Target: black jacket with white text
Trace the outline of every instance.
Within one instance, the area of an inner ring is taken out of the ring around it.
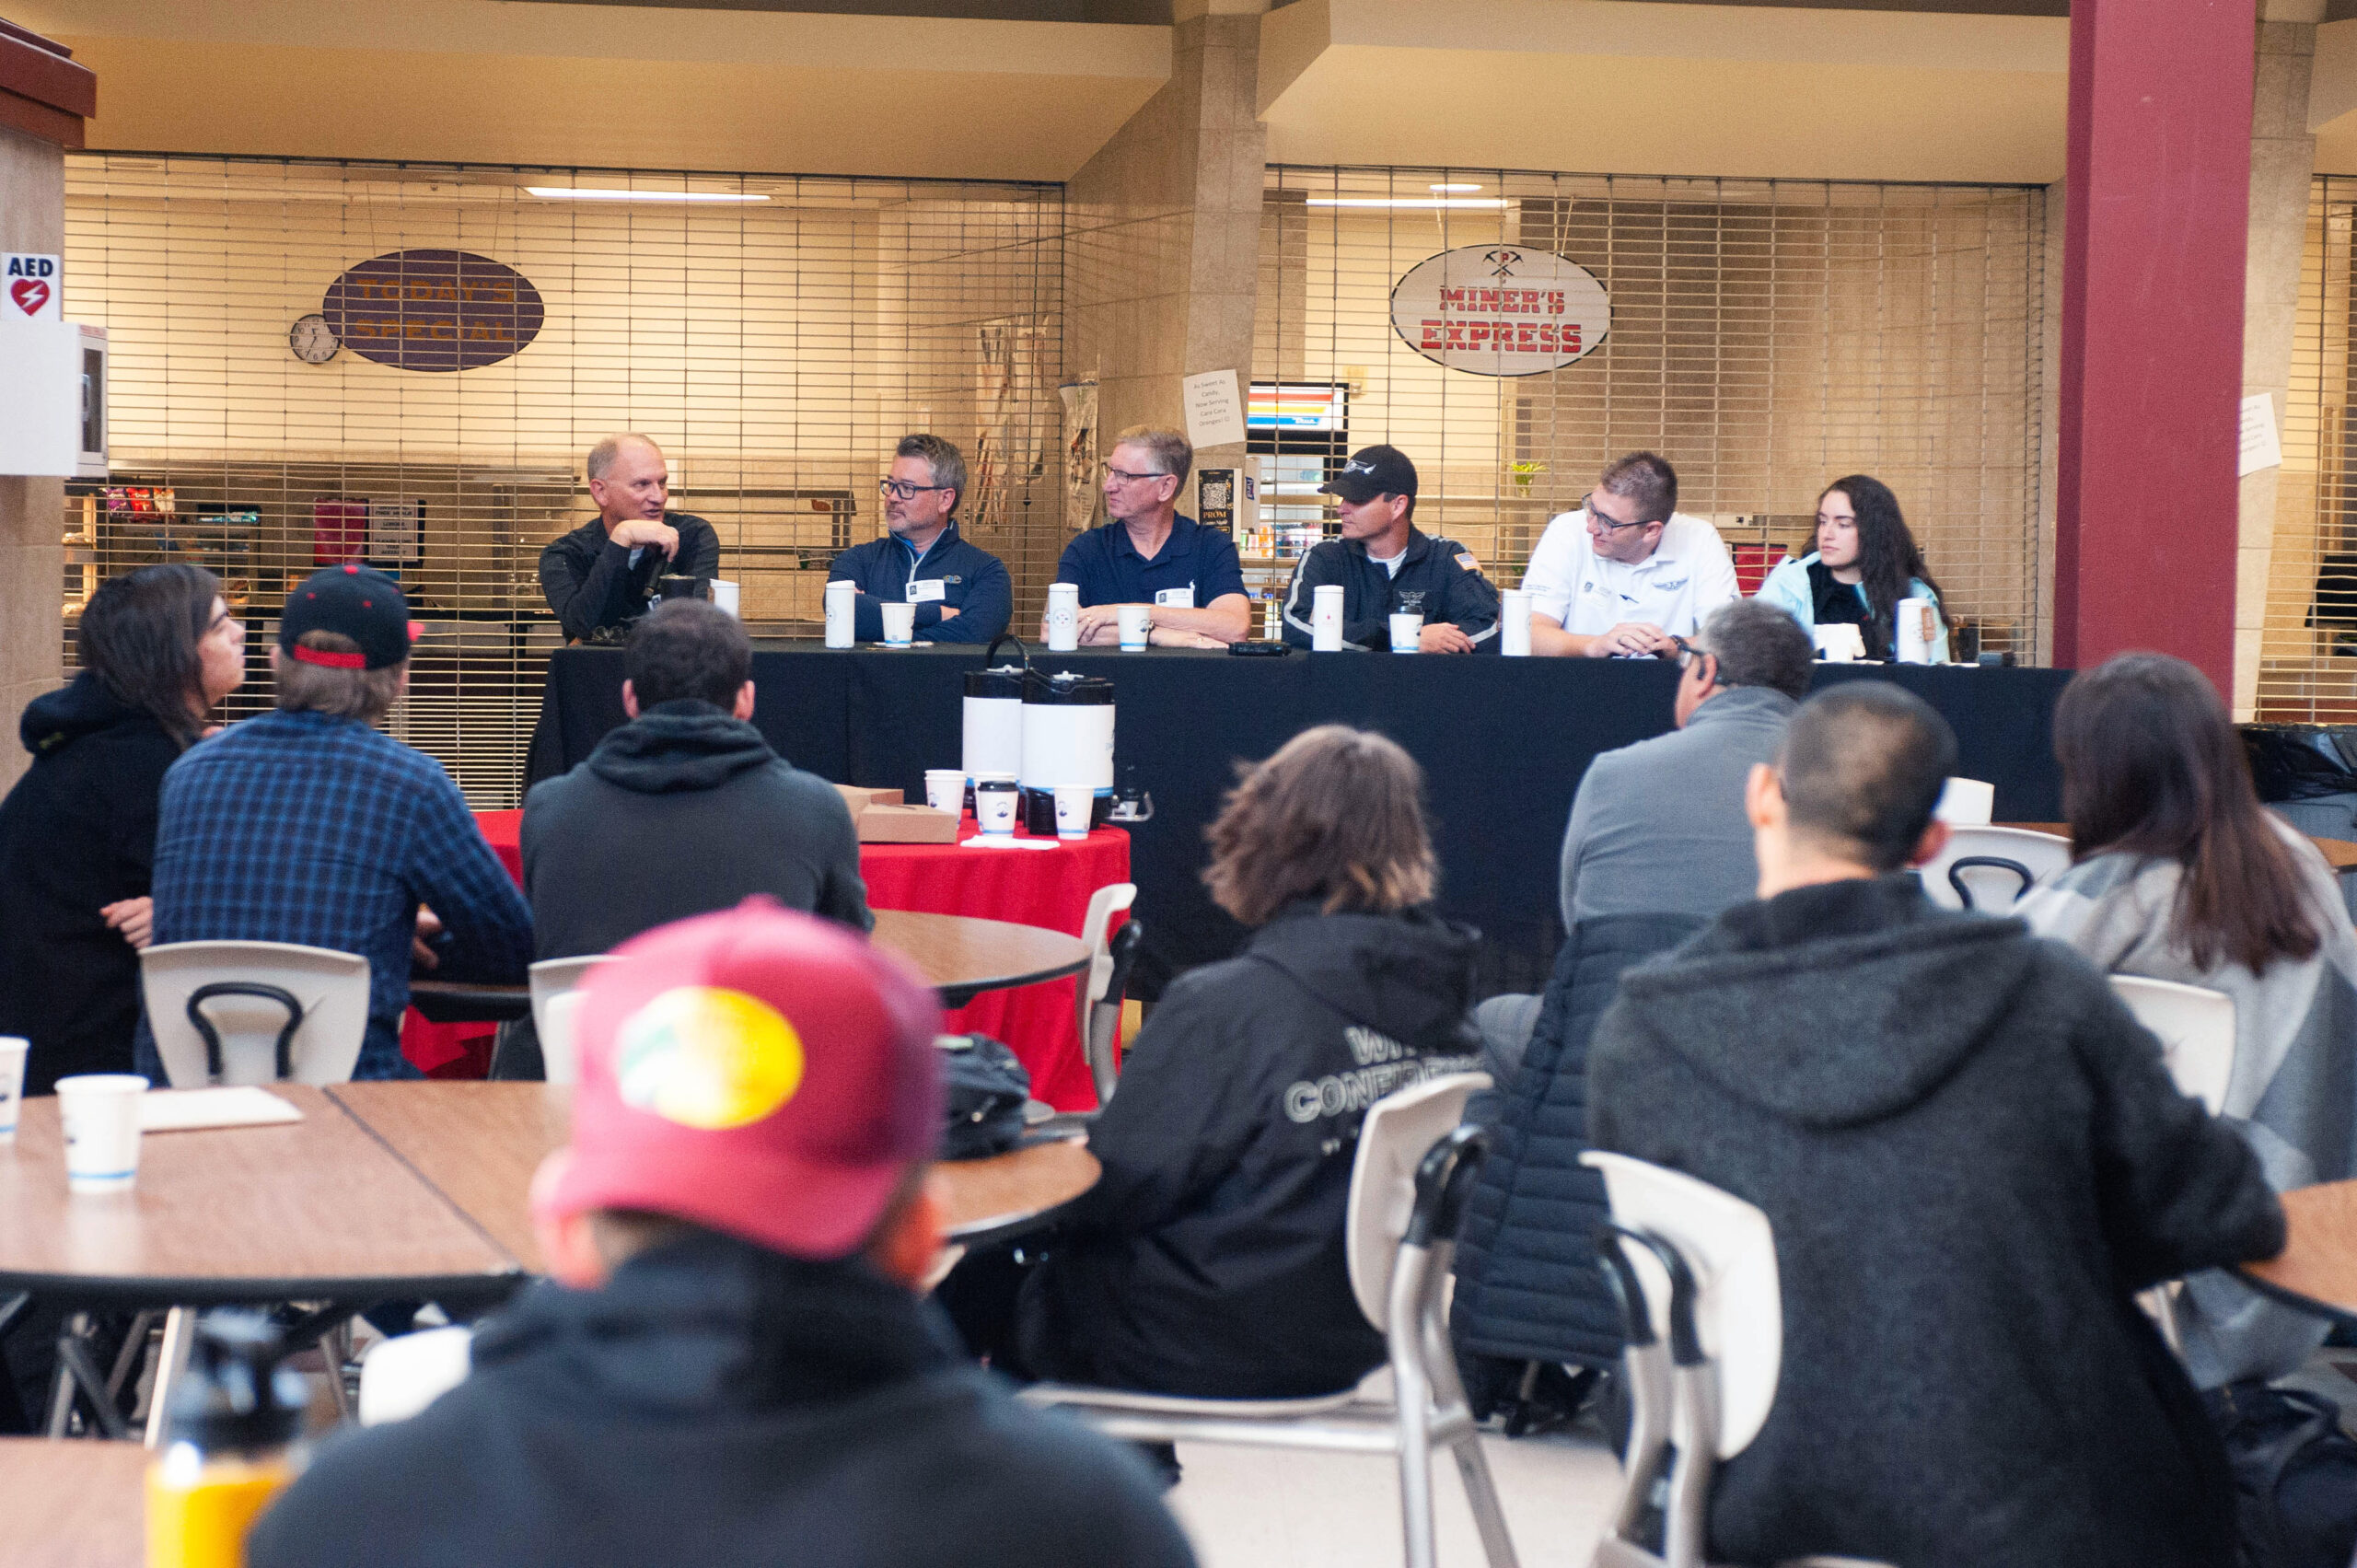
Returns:
[[[1347,644],[1380,652],[1389,648],[1389,614],[1417,611],[1428,624],[1446,621],[1456,625],[1474,641],[1475,652],[1496,652],[1501,604],[1499,592],[1481,573],[1473,554],[1453,540],[1423,534],[1411,527],[1404,557],[1395,575],[1369,557],[1364,542],[1331,539],[1308,551],[1297,564],[1282,610],[1283,640],[1303,649],[1312,646],[1313,589],[1318,586],[1339,584],[1344,587],[1342,640]]]

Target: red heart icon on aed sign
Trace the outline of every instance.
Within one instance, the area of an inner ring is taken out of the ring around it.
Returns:
[[[20,278],[14,283],[10,291],[10,296],[15,304],[28,316],[37,314],[49,300],[51,289],[47,283],[37,279]]]

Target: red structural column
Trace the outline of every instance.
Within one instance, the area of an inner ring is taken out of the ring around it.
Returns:
[[[2255,0],[2072,0],[2058,475],[2055,664],[2085,668],[2125,648],[2158,649],[2189,660],[2231,695],[2237,536],[2237,459],[2255,35]]]

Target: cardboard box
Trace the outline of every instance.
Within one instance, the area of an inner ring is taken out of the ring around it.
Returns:
[[[856,812],[854,820],[860,842],[955,843],[958,835],[960,816],[927,807],[878,802]]]
[[[851,785],[838,784],[833,786],[840,792],[855,820],[868,806],[877,804],[900,805],[905,796],[901,789]]]

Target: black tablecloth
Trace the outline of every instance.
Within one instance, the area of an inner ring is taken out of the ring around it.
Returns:
[[[1138,989],[1150,996],[1170,972],[1232,954],[1244,932],[1211,903],[1201,884],[1204,835],[1240,761],[1262,759],[1307,725],[1338,721],[1379,730],[1401,743],[1425,767],[1442,876],[1441,911],[1484,932],[1484,990],[1539,988],[1559,941],[1559,850],[1573,792],[1594,755],[1670,729],[1677,668],[1662,661],[1461,658],[1362,654],[1246,658],[1211,652],[1033,654],[1034,667],[1109,677],[1117,687],[1116,777],[1134,777],[1154,797],[1155,819],[1132,827],[1132,872],[1149,939]],[[834,781],[902,789],[921,801],[924,770],[960,763],[963,673],[981,664],[976,648],[830,651],[811,643],[781,643],[756,648],[757,726],[789,761]],[[1997,820],[2060,820],[2060,781],[2050,747],[2051,713],[2070,671],[1958,667],[1819,667],[1819,680],[1892,679],[1924,696],[1950,720],[1961,746],[1960,772],[1995,784]],[[553,655],[532,780],[579,762],[607,731],[622,723],[621,650],[571,647]]]

